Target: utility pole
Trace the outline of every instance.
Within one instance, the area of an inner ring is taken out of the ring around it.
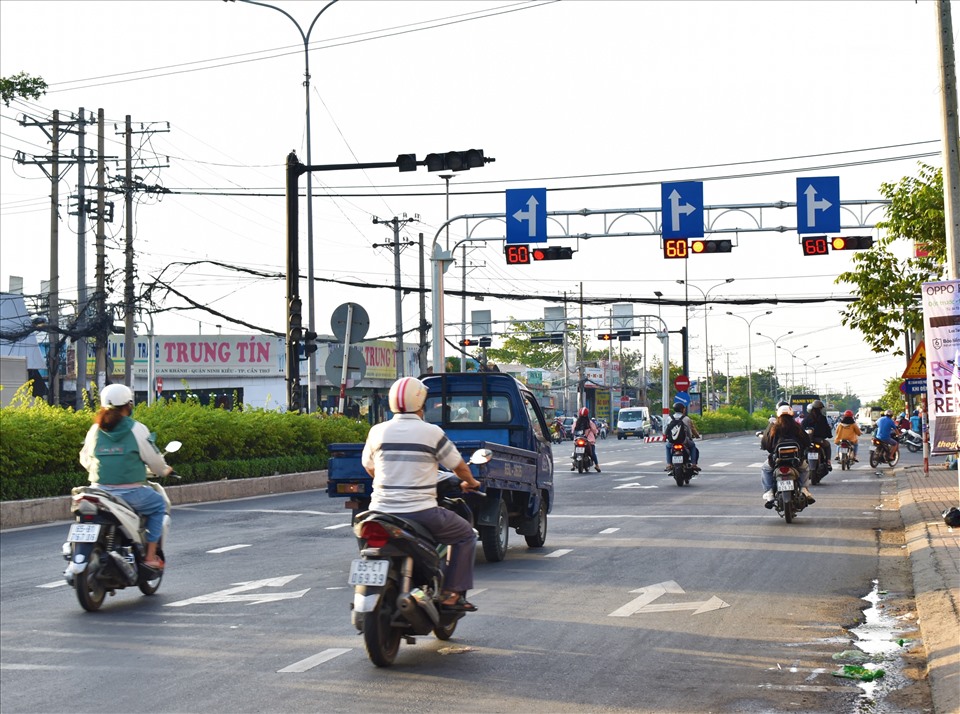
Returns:
[[[427,341],[426,337],[427,333],[425,286],[425,250],[424,235],[421,231],[419,234],[419,309],[420,315],[418,361],[420,374],[425,374],[427,370]]]
[[[77,319],[81,325],[86,325],[89,314],[86,278],[86,212],[85,189],[85,109],[81,107],[78,114],[77,205],[78,228],[77,263],[77,284],[78,288],[77,311]],[[75,407],[79,410],[83,408],[83,392],[88,386],[87,355],[87,341],[84,336],[75,341],[76,367],[76,382]],[[81,321],[81,313],[85,318]]]
[[[395,285],[395,306],[396,336],[395,359],[396,375],[398,379],[404,376],[403,351],[403,331],[400,263],[400,227],[418,219],[416,218],[405,218],[401,219],[397,217],[384,221],[374,217],[373,224],[383,224],[392,226],[394,237],[392,244],[394,259]],[[374,247],[381,247],[375,244]]]
[[[938,37],[940,54],[941,104],[942,109],[944,160],[945,167],[943,178],[946,237],[947,278],[960,279],[960,154],[960,130],[958,126],[958,106],[956,76],[956,65],[953,38],[950,0],[937,0]]]
[[[99,389],[104,388],[106,381],[106,354],[109,331],[107,324],[106,309],[105,260],[106,184],[105,158],[104,154],[105,142],[105,120],[104,111],[101,107],[98,111],[98,162],[96,250],[97,257],[96,268],[96,310],[98,330],[96,336],[95,379]]]

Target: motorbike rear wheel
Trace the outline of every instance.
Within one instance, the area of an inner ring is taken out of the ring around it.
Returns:
[[[459,618],[453,618],[452,621],[445,625],[438,625],[434,628],[433,633],[438,640],[445,641],[451,638],[455,631]]]
[[[155,578],[146,580],[141,576],[138,581],[138,587],[143,594],[149,596],[154,595],[159,588],[163,577],[163,571],[159,571],[159,575]],[[163,559],[163,555],[162,548],[158,548],[158,555],[162,561]]]
[[[390,626],[396,609],[396,603],[398,591],[396,583],[389,579],[381,594],[379,601],[373,611],[364,614],[363,629],[364,643],[368,656],[372,663],[378,667],[386,667],[391,665],[394,661],[398,652],[401,640],[401,630]]]
[[[870,466],[873,468],[877,468],[879,464],[879,460],[876,451],[871,451],[870,460]]]
[[[678,487],[684,486],[685,478],[681,469],[675,468],[673,474],[675,480]]]
[[[904,442],[909,451],[913,453],[919,452],[921,448],[921,445],[918,445],[912,442]]]
[[[94,547],[89,556],[86,568],[75,576],[75,588],[78,600],[83,609],[89,612],[97,611],[105,600],[106,590],[98,581],[95,575],[99,572],[105,553],[99,544]]]
[[[895,455],[891,459],[888,454],[887,462],[892,469],[898,465],[900,458],[900,450],[898,449]]]
[[[794,505],[791,496],[790,500],[784,499],[783,508],[784,517],[785,521],[789,524],[793,522],[795,512],[794,511]]]

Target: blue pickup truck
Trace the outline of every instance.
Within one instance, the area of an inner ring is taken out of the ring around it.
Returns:
[[[524,385],[509,375],[492,372],[446,374],[420,376],[429,391],[425,406],[425,420],[441,426],[467,462],[476,449],[489,449],[493,456],[486,464],[470,465],[475,477],[481,482],[484,495],[467,494],[466,499],[474,515],[474,525],[479,534],[486,559],[491,562],[502,561],[506,553],[510,528],[523,535],[529,547],[543,547],[547,532],[547,517],[553,506],[553,456],[545,418],[533,393]],[[347,497],[345,505],[356,513],[368,509],[373,482],[361,465],[362,444],[330,444],[327,493],[330,497]]]

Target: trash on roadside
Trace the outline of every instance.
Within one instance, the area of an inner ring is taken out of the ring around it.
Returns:
[[[869,660],[869,655],[860,650],[844,650],[846,651],[839,652],[832,655],[832,659],[837,660],[844,660],[852,662],[865,662]]]
[[[946,525],[953,528],[960,527],[960,510],[956,507],[952,507],[942,512],[943,519]]]
[[[443,647],[438,650],[439,654],[443,655],[456,654],[460,654],[468,652],[475,651],[476,648],[467,646],[446,646],[448,647]]]
[[[842,669],[832,674],[837,677],[860,680],[866,682],[870,682],[883,677],[884,673],[884,669],[869,669],[859,665],[844,665]]]

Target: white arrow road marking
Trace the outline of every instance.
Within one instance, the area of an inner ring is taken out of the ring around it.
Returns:
[[[520,210],[513,214],[513,218],[521,222],[528,221],[528,237],[532,238],[536,238],[536,223],[538,200],[532,195],[528,198],[526,210]]]
[[[625,489],[654,489],[659,488],[655,485],[644,485],[637,482],[623,484],[615,487],[614,486],[614,490]]]
[[[606,528],[598,533],[602,535],[611,534],[621,529],[617,528]]]
[[[300,661],[278,670],[278,673],[300,673],[305,672],[320,664],[326,662],[351,651],[349,648],[331,648],[311,656]]]
[[[692,204],[680,204],[681,195],[675,188],[669,195],[671,210],[671,227],[673,232],[678,232],[680,229],[680,220],[681,214],[686,215],[693,213],[696,209]]]
[[[733,462],[717,462],[719,463],[712,464],[708,467],[711,468],[719,468],[727,466],[731,464]]]
[[[218,554],[244,548],[251,547],[249,544],[236,544],[238,545],[227,546],[207,551],[205,551],[209,554]]]
[[[557,558],[572,552],[572,549],[559,549],[543,556],[546,558]]]
[[[816,200],[817,191],[811,183],[804,191],[807,201],[807,227],[814,227],[816,224],[816,210],[825,210],[831,207],[832,203],[825,199]]]
[[[341,524],[337,524],[325,527],[324,529],[328,530],[341,529],[339,528],[349,527],[353,524],[350,523],[339,523]]]
[[[674,580],[661,583],[631,591],[631,593],[641,593],[640,597],[637,598],[608,615],[612,617],[627,617],[636,613],[667,612],[689,610],[694,610],[694,615],[722,608],[729,607],[729,605],[714,595],[709,600],[696,602],[667,604],[654,604],[655,600],[667,593],[676,594],[684,594],[685,592]]]
[[[67,584],[65,580],[60,580],[47,583],[36,586],[39,588],[44,588],[48,589],[58,587]]]
[[[179,607],[194,604],[234,603],[247,602],[253,604],[272,602],[287,599],[296,599],[302,597],[310,589],[275,593],[250,593],[249,591],[256,590],[265,587],[281,587],[300,576],[300,574],[239,583],[235,583],[235,587],[188,599],[165,604],[169,607]]]

